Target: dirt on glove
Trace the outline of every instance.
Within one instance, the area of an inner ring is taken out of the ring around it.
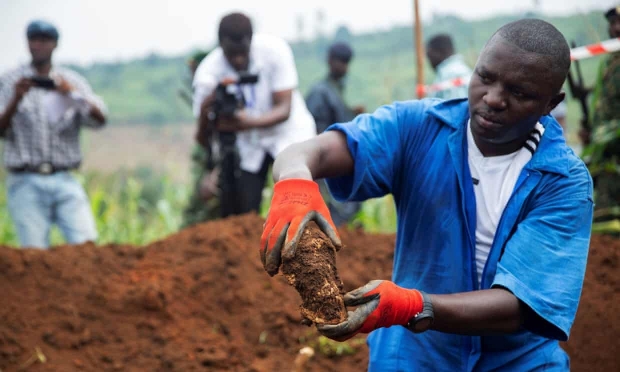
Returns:
[[[344,287],[336,268],[336,250],[329,238],[322,232],[316,224],[312,222],[305,229],[298,244],[294,257],[288,260],[283,260],[281,270],[288,282],[297,290],[303,301],[300,310],[303,317],[315,324],[338,324],[347,319],[347,313],[343,298],[344,293]]]

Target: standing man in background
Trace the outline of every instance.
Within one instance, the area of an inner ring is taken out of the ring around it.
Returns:
[[[218,32],[219,45],[199,65],[194,80],[194,115],[199,118],[200,134],[213,131],[217,133],[232,132],[236,134],[235,150],[238,154],[238,169],[219,169],[220,174],[231,172],[232,176],[220,177],[219,191],[220,211],[222,217],[255,211],[259,211],[268,171],[276,155],[289,145],[312,138],[317,134],[315,124],[298,89],[298,77],[292,50],[285,41],[277,37],[260,34],[254,35],[251,21],[245,14],[233,13],[222,18]],[[245,107],[237,109],[232,117],[220,115],[217,111],[216,88],[225,81],[227,92],[241,93],[245,99]],[[245,85],[236,84],[241,74],[253,74],[259,76],[256,83]],[[197,139],[201,144],[208,146],[200,135]],[[217,152],[219,148],[213,148],[209,151]],[[216,116],[216,123],[211,121]]]
[[[352,108],[347,105],[344,96],[344,92],[349,64],[353,56],[353,49],[345,42],[336,42],[329,47],[327,61],[329,72],[326,78],[317,83],[311,88],[306,100],[307,106],[315,120],[318,134],[322,133],[327,127],[335,123],[342,123],[351,121],[355,116],[364,112],[364,107],[360,106]],[[350,221],[360,210],[361,203],[353,202],[341,203],[331,198],[325,182],[321,181],[319,184],[335,224],[339,226]]]
[[[585,146],[589,146],[585,151],[592,150],[593,155],[589,165],[595,180],[595,197],[597,210],[605,209],[610,212],[599,214],[601,219],[610,219],[615,214],[611,207],[620,206],[620,174],[617,170],[620,160],[620,137],[617,133],[620,128],[620,51],[609,54],[603,61],[600,68],[596,85],[593,92],[591,124],[591,131],[581,129],[580,136]],[[611,38],[620,37],[620,6],[612,8],[605,12],[605,16],[608,22],[608,33]]]
[[[455,53],[452,38],[446,34],[438,34],[433,37],[427,42],[426,49],[427,57],[435,73],[435,77],[433,84],[449,81],[458,78],[463,78],[468,82],[473,72],[465,63],[462,55]],[[428,94],[429,98],[453,99],[458,98],[466,98],[468,93],[468,83],[462,85],[439,91]]]
[[[101,128],[105,123],[105,107],[101,99],[94,94],[85,79],[74,71],[52,65],[52,55],[57,46],[59,34],[55,26],[45,21],[33,21],[28,25],[26,33],[29,49],[32,59],[30,64],[24,65],[6,73],[0,77],[0,135],[4,140],[4,164],[8,171],[7,186],[9,212],[15,225],[21,246],[28,247],[45,248],[49,247],[49,234],[52,223],[57,223],[68,243],[75,244],[96,240],[97,232],[89,201],[83,188],[70,172],[79,168],[82,159],[79,142],[79,134],[82,127]]]

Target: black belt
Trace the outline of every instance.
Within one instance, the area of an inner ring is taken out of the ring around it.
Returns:
[[[13,173],[35,173],[43,175],[48,175],[60,172],[68,171],[76,169],[78,167],[71,167],[63,166],[59,167],[55,166],[49,163],[42,163],[42,164],[35,166],[11,167],[8,168],[9,171]]]

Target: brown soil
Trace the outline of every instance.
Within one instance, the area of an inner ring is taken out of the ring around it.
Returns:
[[[347,312],[343,298],[344,293],[343,285],[336,268],[336,249],[329,239],[318,227],[315,223],[311,223],[304,231],[300,240],[293,258],[282,262],[281,271],[287,280],[299,293],[303,302],[300,309],[303,318],[317,324],[339,324],[347,318]]]
[[[357,371],[367,364],[367,348],[362,340],[350,342],[351,348],[337,351],[318,337],[315,328],[301,325],[300,296],[281,274],[272,279],[263,269],[258,253],[263,220],[254,214],[196,226],[143,248],[119,245],[96,246],[89,244],[77,246],[62,246],[49,251],[23,250],[0,247],[0,371],[17,371],[39,348],[48,361],[44,364],[37,362],[28,367],[29,371],[290,371],[300,348],[310,345],[318,352],[307,364],[308,371]],[[341,231],[347,255],[340,254],[338,262],[346,290],[351,290],[375,278],[389,279],[394,235],[369,235],[355,231]],[[358,351],[353,355],[326,357],[341,352],[345,354]],[[372,251],[356,247],[374,247]]]
[[[20,250],[0,246],[0,371],[18,371],[21,365],[28,371],[290,371],[301,348],[311,345],[317,353],[306,364],[307,371],[364,371],[367,364],[367,349],[361,336],[348,343],[349,347],[338,350],[318,337],[314,328],[300,325],[302,318],[299,312],[300,296],[281,274],[271,279],[263,270],[258,251],[263,220],[253,214],[193,227],[143,248],[119,245],[95,246],[91,244],[59,247],[50,251]],[[620,331],[620,274],[619,265],[620,241],[595,235],[592,245],[582,300],[569,343],[564,346],[572,357],[572,371],[613,371],[620,363],[618,335]],[[390,279],[394,235],[372,235],[359,231],[341,230],[341,238],[345,244],[338,256],[338,269],[346,291],[360,286],[373,279]],[[35,357],[38,349],[47,361],[42,363]]]
[[[620,239],[608,236],[594,235],[591,241],[585,281],[575,323],[571,331],[569,341],[562,345],[571,357],[571,371],[617,371],[620,365]]]

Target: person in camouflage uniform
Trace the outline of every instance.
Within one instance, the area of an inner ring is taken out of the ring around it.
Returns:
[[[216,194],[217,186],[217,173],[211,169],[207,169],[208,158],[208,154],[204,147],[197,143],[192,148],[191,161],[191,171],[190,169],[192,190],[186,206],[183,212],[183,219],[181,229],[195,224],[218,218],[219,214],[219,201]],[[183,90],[179,93],[188,103],[191,108],[192,102],[192,98],[191,87],[194,73],[200,63],[208,54],[208,52],[198,51],[190,57],[187,63],[191,74],[188,85],[189,91]]]
[[[595,181],[595,195],[596,209],[602,211],[602,215],[610,208],[620,206],[620,51],[611,54],[602,62],[597,81],[593,94],[592,104],[591,131],[581,132],[581,138],[587,147],[584,153],[590,157],[589,166]],[[605,15],[609,23],[609,35],[613,38],[620,37],[620,6],[608,10]]]

